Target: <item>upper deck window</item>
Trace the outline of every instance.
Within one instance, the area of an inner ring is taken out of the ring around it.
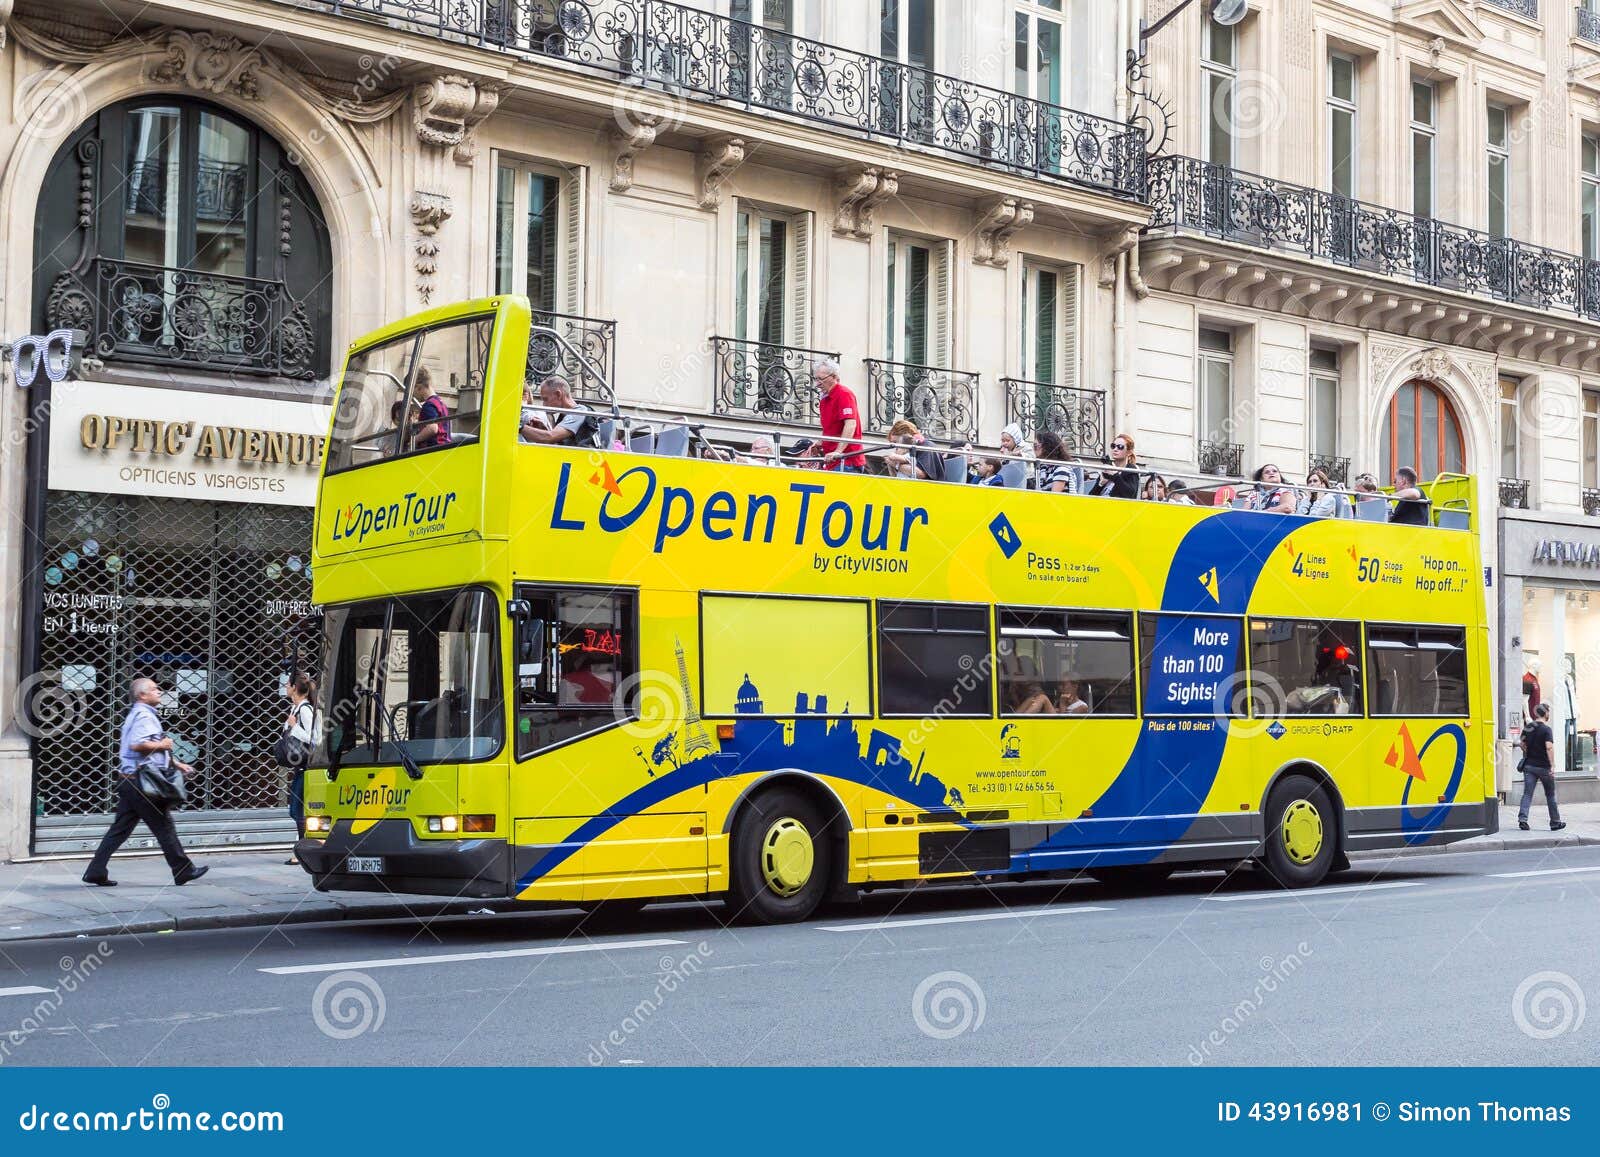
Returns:
[[[338,397],[328,461],[328,472],[476,441],[479,435],[481,406],[494,322],[489,316],[448,323],[400,337],[355,353],[348,362]]]

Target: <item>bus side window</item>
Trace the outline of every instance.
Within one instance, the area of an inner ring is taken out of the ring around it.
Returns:
[[[519,589],[531,610],[519,626],[517,649],[517,751],[519,758],[623,720],[635,712],[637,653],[633,632],[634,596],[630,591],[578,589],[547,593]]]

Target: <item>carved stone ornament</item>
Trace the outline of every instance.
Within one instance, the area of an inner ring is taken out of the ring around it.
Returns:
[[[436,236],[443,223],[452,215],[452,199],[446,194],[418,190],[412,196],[409,208],[417,234],[414,244],[413,268],[418,276],[416,289],[423,304],[429,303],[435,287],[434,279],[437,272],[439,247]]]
[[[181,84],[197,91],[221,95],[232,95],[251,100],[258,99],[260,74],[265,62],[262,52],[234,38],[210,33],[175,30],[168,34],[164,43],[166,56],[151,66],[148,76],[151,81],[160,84]]]
[[[14,9],[15,0],[0,0],[0,48],[4,48],[7,42],[7,28]]]
[[[1379,389],[1386,386],[1390,372],[1394,365],[1406,356],[1413,352],[1414,348],[1386,342],[1372,341],[1369,347],[1370,379]]]
[[[863,168],[842,172],[837,187],[839,199],[835,212],[833,228],[837,235],[868,238],[873,231],[873,212],[898,191],[898,172],[873,168]]]
[[[746,159],[747,149],[745,142],[738,138],[727,138],[715,142],[701,153],[697,166],[699,173],[699,189],[697,200],[701,209],[714,210],[720,206],[725,198],[731,176]]]
[[[497,90],[476,84],[465,76],[446,74],[414,87],[413,124],[419,141],[425,145],[449,151],[458,163],[469,163],[476,155],[476,145],[470,130],[498,108],[500,96]]]
[[[1417,378],[1438,383],[1447,383],[1454,366],[1452,360],[1442,349],[1432,348],[1413,359],[1409,366],[1410,373]]]
[[[624,192],[632,188],[634,181],[634,160],[639,153],[653,144],[663,117],[652,113],[640,113],[628,119],[625,125],[613,125],[611,133],[614,148],[612,168],[609,186],[612,191]]]
[[[1032,203],[1011,198],[1002,198],[990,203],[976,229],[973,260],[977,262],[1002,267],[1010,262],[1010,241],[1014,234],[1031,223],[1035,214]]]

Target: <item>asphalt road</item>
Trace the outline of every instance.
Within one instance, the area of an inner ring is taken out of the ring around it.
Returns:
[[[1363,1064],[1592,1064],[1600,1053],[1600,1013],[1585,1019],[1585,993],[1600,998],[1600,847],[1417,857],[1361,867],[1317,891],[1265,891],[1251,875],[1180,875],[1158,892],[1118,893],[1091,882],[882,895],[799,927],[722,928],[710,907],[656,906],[615,932],[600,933],[569,912],[11,943],[0,948],[0,1065],[951,1064]]]

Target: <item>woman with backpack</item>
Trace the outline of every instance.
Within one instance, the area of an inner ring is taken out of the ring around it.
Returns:
[[[288,811],[296,826],[297,837],[304,836],[304,788],[305,772],[315,745],[321,722],[314,704],[316,685],[314,680],[305,672],[295,672],[286,686],[291,708],[273,748],[274,761],[290,772],[288,792]],[[285,864],[294,865],[299,861],[292,856]]]

